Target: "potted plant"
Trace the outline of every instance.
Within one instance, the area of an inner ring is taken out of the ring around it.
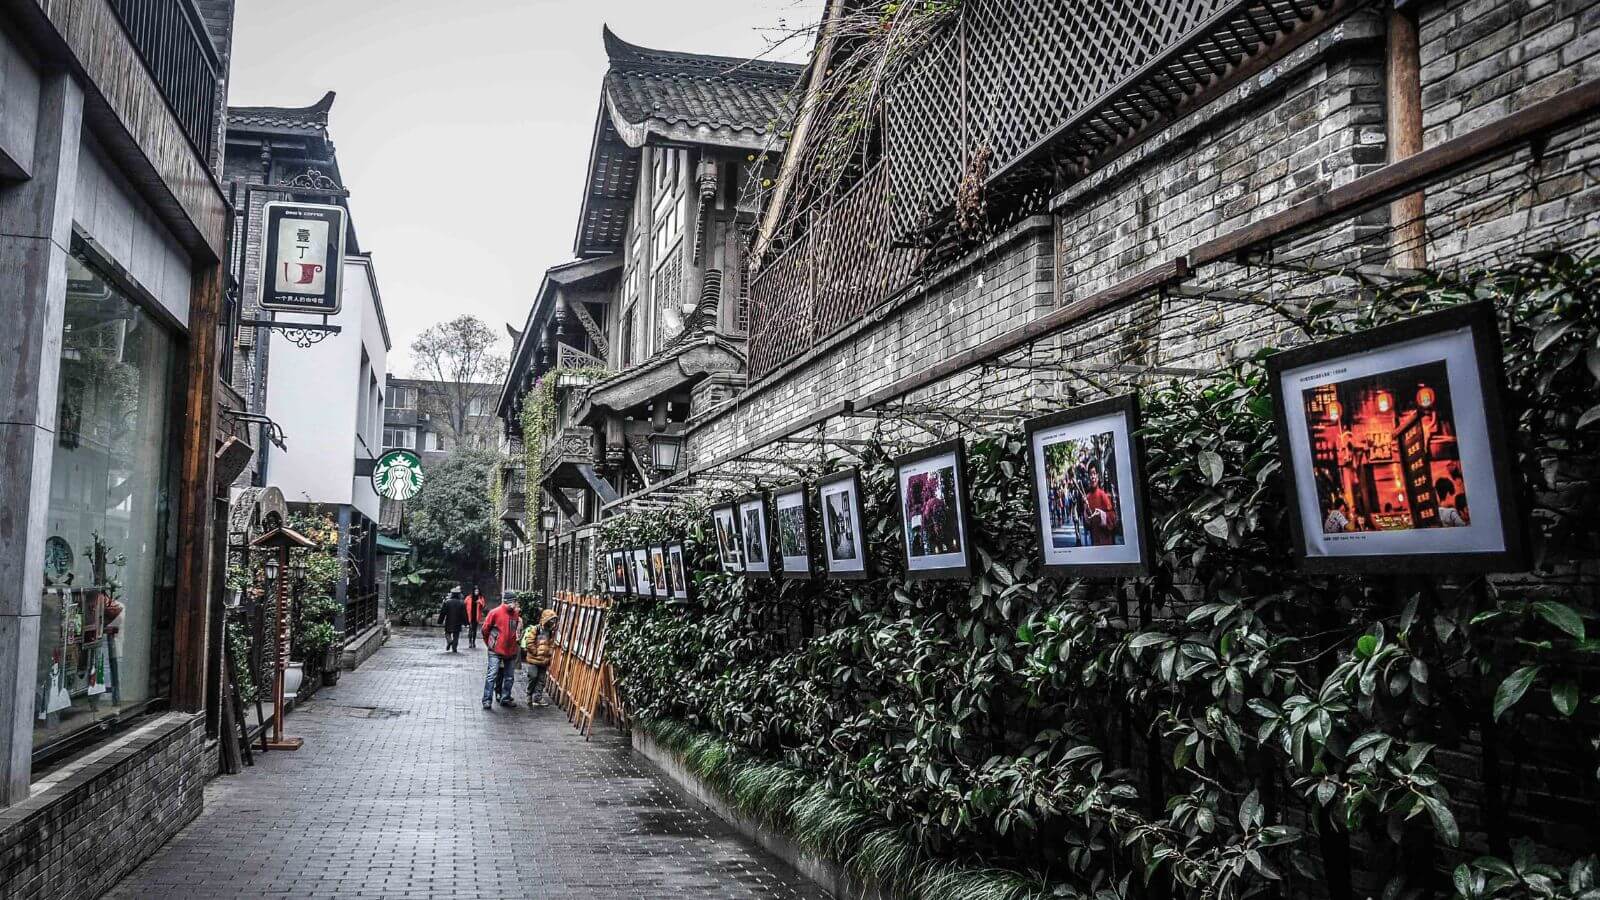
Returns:
[[[337,682],[340,672],[334,655],[336,651],[337,633],[330,622],[316,622],[304,627],[301,638],[302,653],[308,663],[314,660],[320,664],[323,683],[330,686]]]

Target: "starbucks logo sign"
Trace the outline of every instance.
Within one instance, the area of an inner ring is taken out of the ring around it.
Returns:
[[[408,500],[420,492],[424,483],[424,475],[420,459],[415,453],[407,450],[391,450],[379,458],[374,465],[372,480],[375,491],[384,498],[399,501]]]

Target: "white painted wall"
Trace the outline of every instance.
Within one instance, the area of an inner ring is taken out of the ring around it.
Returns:
[[[367,477],[355,477],[356,456],[376,457],[368,450],[382,441],[371,434],[374,408],[379,424],[382,418],[381,402],[370,398],[372,372],[383,383],[389,346],[373,269],[369,258],[353,256],[346,259],[343,275],[341,312],[328,321],[344,330],[307,349],[296,347],[279,333],[272,332],[267,391],[267,414],[284,429],[288,451],[271,448],[267,458],[266,484],[280,487],[288,501],[339,505],[350,504],[376,522],[380,505]],[[317,318],[279,313],[280,320],[321,321]],[[361,364],[364,349],[370,362],[370,370]]]

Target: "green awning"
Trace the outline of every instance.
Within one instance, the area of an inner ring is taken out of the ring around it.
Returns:
[[[411,548],[408,542],[397,538],[393,538],[380,533],[377,537],[376,551],[381,555],[406,555],[410,553]]]

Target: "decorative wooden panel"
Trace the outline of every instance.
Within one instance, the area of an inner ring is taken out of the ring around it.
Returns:
[[[805,211],[780,217],[786,224],[773,239],[788,250],[765,261],[752,284],[751,371],[756,378],[868,311],[906,285],[926,255],[889,248],[896,241],[921,247],[983,235],[954,234],[952,205],[977,153],[988,150],[988,166],[973,173],[986,187],[989,234],[1039,209],[1064,176],[1081,175],[1233,82],[1244,64],[1325,25],[1358,0],[971,0],[916,55],[888,75],[884,91],[882,160],[828,197],[807,198]],[[818,157],[814,147],[797,148],[802,167]],[[828,140],[825,123],[814,140]],[[815,278],[797,277],[807,267]]]

